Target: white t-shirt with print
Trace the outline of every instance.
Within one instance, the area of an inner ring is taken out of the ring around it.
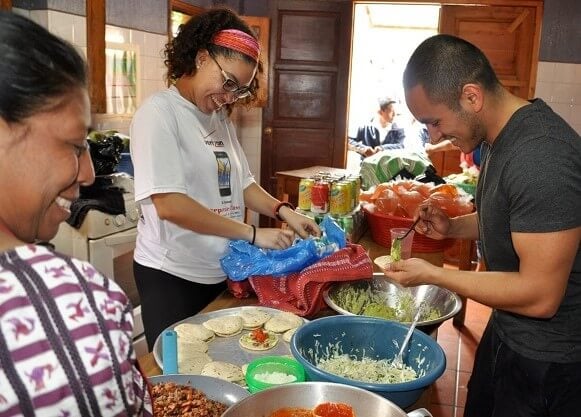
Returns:
[[[218,283],[226,278],[218,261],[227,251],[228,239],[210,235],[199,234],[159,218],[151,199],[151,195],[165,193],[183,193],[222,216],[243,221],[245,209],[243,195],[243,190],[254,182],[248,163],[236,136],[235,130],[224,110],[208,115],[203,113],[192,103],[183,98],[174,86],[148,98],[133,117],[130,134],[131,140],[131,154],[134,167],[135,185],[135,199],[141,210],[134,258],[139,264],[164,271],[191,281],[208,284]]]

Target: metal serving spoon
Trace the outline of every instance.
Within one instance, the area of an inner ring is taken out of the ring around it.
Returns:
[[[392,241],[390,255],[393,261],[397,261],[401,260],[401,245],[403,240],[415,227],[419,221],[420,217],[417,218],[406,232],[406,233],[401,236],[398,236]]]
[[[409,327],[403,342],[400,348],[398,353],[394,359],[391,364],[394,368],[402,369],[404,365],[403,362],[403,355],[406,348],[408,344],[412,334],[425,308],[426,302],[422,301],[419,306],[414,317],[412,322]]]
[[[418,217],[413,223],[404,235],[396,237],[394,240],[402,240],[413,230],[420,220],[422,218]]]

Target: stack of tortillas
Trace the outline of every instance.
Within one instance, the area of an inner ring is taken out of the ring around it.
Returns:
[[[187,323],[182,323],[174,327],[177,334],[178,360],[178,371],[183,374],[198,374],[215,377],[240,384],[245,385],[243,368],[246,364],[237,365],[233,363],[215,361],[208,353],[210,343],[218,336],[225,338],[240,334],[243,329],[258,332],[262,331],[254,329],[264,329],[263,336],[267,336],[266,340],[260,343],[259,347],[243,343],[243,338],[248,338],[250,334],[243,334],[239,341],[240,345],[250,350],[267,350],[275,346],[281,333],[284,341],[289,342],[292,335],[303,322],[302,318],[290,312],[280,312],[274,315],[260,308],[242,308],[238,313],[229,315],[215,317],[205,321],[201,324]]]
[[[202,370],[204,365],[212,361],[211,357],[207,355],[208,347],[207,341],[211,341],[215,337],[213,331],[207,329],[200,324],[183,323],[178,325],[174,329],[177,334],[178,370],[181,373],[199,374]]]

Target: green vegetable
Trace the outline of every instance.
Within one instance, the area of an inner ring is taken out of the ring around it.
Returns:
[[[392,261],[394,262],[402,260],[401,259],[401,249],[402,240],[397,238],[395,238],[392,243],[391,245],[391,249],[390,256],[392,257]]]
[[[336,304],[343,309],[357,315],[362,315],[382,318],[396,321],[404,323],[411,323],[416,312],[416,306],[414,297],[411,292],[405,291],[398,293],[396,299],[390,303],[385,292],[373,290],[372,286],[366,282],[359,284],[341,286],[333,293],[331,297]],[[437,308],[426,306],[419,320],[424,321],[433,320],[441,317],[441,313]]]
[[[395,309],[383,304],[375,302],[371,302],[364,307],[363,311],[363,315],[382,318],[390,320],[397,320],[397,312]]]
[[[369,286],[365,288],[350,286],[343,286],[336,294],[336,304],[342,308],[354,314],[361,314],[365,306],[374,296]]]

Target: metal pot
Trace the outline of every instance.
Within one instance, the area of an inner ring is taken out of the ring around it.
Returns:
[[[306,382],[304,383],[293,383],[272,388],[259,392],[238,402],[227,410],[222,417],[269,417],[272,412],[283,407],[300,407],[310,409],[314,408],[319,404],[327,402],[336,402],[348,404],[352,406],[357,417],[433,417],[426,409],[415,410],[407,414],[400,408],[390,401],[376,394],[356,387],[334,383],[324,382]]]

